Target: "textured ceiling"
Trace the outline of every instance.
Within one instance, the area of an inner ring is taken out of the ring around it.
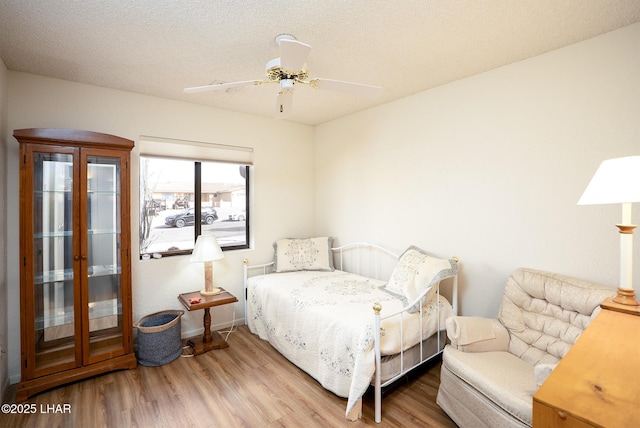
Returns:
[[[0,57],[8,69],[272,117],[278,89],[275,85],[250,86],[215,92],[184,94],[182,88],[220,82],[263,79],[265,62],[279,54],[274,37],[281,33],[293,34],[297,39],[313,46],[307,62],[311,77],[321,77],[384,86],[383,96],[375,100],[363,99],[304,86],[296,88],[292,115],[288,120],[309,124],[316,124],[587,39],[640,21],[640,0],[417,0],[413,1],[365,0],[286,1],[270,0],[219,1],[207,0],[0,0]]]

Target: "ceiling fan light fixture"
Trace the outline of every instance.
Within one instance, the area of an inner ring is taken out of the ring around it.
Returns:
[[[281,92],[285,93],[292,92],[293,92],[294,88],[294,79],[282,79],[281,78],[280,83]]]

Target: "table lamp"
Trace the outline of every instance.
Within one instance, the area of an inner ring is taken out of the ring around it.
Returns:
[[[191,262],[204,262],[205,284],[205,289],[200,291],[200,295],[214,295],[219,293],[221,289],[213,287],[213,261],[221,259],[225,256],[224,255],[214,235],[198,235],[195,246],[190,259]]]
[[[633,254],[633,231],[637,225],[631,224],[631,203],[640,201],[640,156],[620,157],[603,161],[579,200],[577,205],[610,204],[622,204],[622,224],[617,224],[620,234],[620,283],[617,296],[613,298],[614,302],[625,305],[636,306],[640,305],[635,298],[635,292],[633,288],[632,274]]]

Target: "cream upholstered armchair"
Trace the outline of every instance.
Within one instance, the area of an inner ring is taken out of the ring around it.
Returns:
[[[614,288],[587,282],[582,280],[545,272],[522,268],[515,271],[508,279],[497,319],[458,316],[449,318],[446,324],[448,337],[452,343],[444,349],[440,385],[436,403],[461,427],[505,427],[532,426],[532,397],[536,390],[574,343],[599,310],[599,304],[607,297],[617,293]]]

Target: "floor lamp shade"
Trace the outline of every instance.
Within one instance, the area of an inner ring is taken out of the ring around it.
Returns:
[[[620,285],[614,302],[629,305],[638,305],[633,287],[632,273],[633,253],[633,231],[636,226],[631,223],[631,203],[640,202],[640,156],[631,156],[606,160],[600,165],[580,199],[577,205],[610,204],[622,204],[622,224],[617,224],[620,234]]]
[[[225,256],[214,235],[201,235],[197,238],[195,246],[190,259],[191,262],[204,262],[205,282],[205,289],[201,291],[201,295],[211,295],[216,294],[220,291],[213,288],[213,261],[221,259]]]

